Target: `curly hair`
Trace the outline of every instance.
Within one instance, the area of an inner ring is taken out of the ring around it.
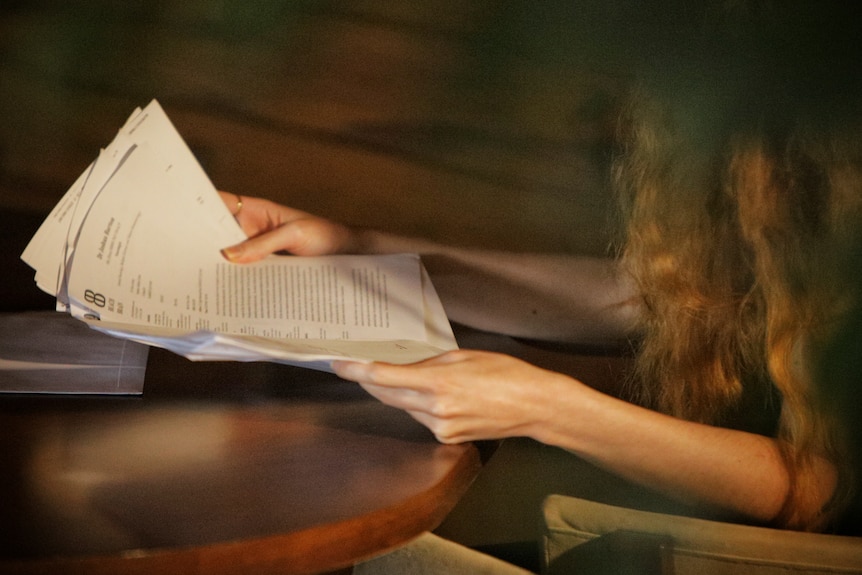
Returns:
[[[838,41],[845,25],[840,12],[814,18],[804,6],[778,16],[768,10],[743,10],[700,28],[703,47],[687,64],[655,74],[635,92],[623,116],[622,153],[614,171],[626,227],[620,253],[622,263],[640,290],[642,334],[633,381],[639,402],[681,418],[714,424],[739,401],[745,386],[773,386],[782,397],[777,435],[791,477],[791,492],[777,523],[789,528],[820,529],[829,521],[830,511],[810,502],[813,458],[822,457],[838,465],[842,486],[850,485],[852,469],[842,469],[840,426],[819,406],[814,377],[815,352],[852,304],[848,283],[859,280],[841,264],[845,246],[855,244],[862,219],[862,120],[859,110],[858,72],[847,73],[848,43]],[[791,31],[807,38],[804,51],[783,41]],[[818,2],[815,11],[828,9]],[[832,507],[840,507],[840,494]]]

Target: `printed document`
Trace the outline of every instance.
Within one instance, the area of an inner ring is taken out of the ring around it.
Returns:
[[[294,257],[274,255],[253,265],[232,264],[219,251],[246,237],[157,101],[133,113],[112,141],[73,184],[41,226],[21,256],[34,269],[37,286],[57,297],[57,308],[111,335],[165,348],[195,360],[274,361],[328,370],[332,358],[405,363],[421,360],[457,346],[439,299],[418,255]]]

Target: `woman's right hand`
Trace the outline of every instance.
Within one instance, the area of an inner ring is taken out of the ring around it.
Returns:
[[[235,217],[249,239],[222,250],[224,257],[233,263],[251,263],[276,252],[283,252],[303,256],[314,256],[355,252],[358,247],[358,233],[348,227],[265,199],[238,195],[226,192],[219,192],[227,207]]]

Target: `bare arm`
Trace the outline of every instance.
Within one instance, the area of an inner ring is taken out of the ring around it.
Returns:
[[[788,472],[775,439],[753,434],[695,423],[663,415],[598,392],[569,376],[540,369],[510,357],[491,353],[460,350],[411,366],[338,362],[334,366],[340,376],[358,382],[381,401],[405,409],[447,443],[493,438],[525,436],[568,450],[611,472],[680,500],[765,522],[772,520],[780,512],[790,492]],[[800,516],[813,516],[829,499],[835,487],[834,467],[822,460],[802,472],[808,475],[810,492],[800,499],[810,508],[796,510]]]
[[[406,252],[420,253],[448,315],[453,321],[488,331],[529,338],[582,343],[607,343],[620,340],[627,335],[634,318],[633,289],[624,280],[615,263],[610,259],[557,254],[517,253],[457,248],[415,239],[398,237],[373,231],[362,231],[360,235],[360,244],[364,253],[383,253]]]
[[[710,506],[765,522],[778,515],[790,491],[790,480],[776,439],[684,421],[647,410],[601,393],[568,376],[547,371],[505,355],[459,349],[411,366],[334,362],[333,367],[340,376],[357,382],[385,403],[404,409],[446,443],[524,436],[569,450],[614,473],[682,500]],[[479,328],[528,337],[585,342],[604,342],[626,335],[635,315],[634,291],[609,261],[590,258],[467,250],[370,231],[359,231],[260,199],[245,198],[238,219],[251,240],[225,250],[225,257],[234,262],[252,262],[278,250],[305,256],[333,253],[421,253],[451,319]],[[807,508],[798,510],[799,515],[811,515],[828,500],[835,487],[835,468],[823,460],[804,470]],[[225,193],[225,202],[231,207],[236,197]]]
[[[256,198],[245,198],[238,219],[251,239],[235,249],[226,250],[226,257],[237,262],[250,262],[274,252],[283,251],[300,255],[318,255],[332,253],[354,253],[377,254],[407,252],[420,254],[450,319],[468,326],[509,335],[539,339],[583,343],[610,343],[622,339],[630,329],[635,311],[633,290],[610,259],[546,254],[527,254],[465,249],[368,230],[353,229],[306,213]],[[228,205],[235,201],[235,195],[223,194]]]

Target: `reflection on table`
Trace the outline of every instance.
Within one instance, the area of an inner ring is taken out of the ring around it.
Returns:
[[[440,523],[480,470],[480,450],[472,444],[448,446],[437,443],[428,431],[403,412],[384,406],[355,385],[328,374],[272,364],[193,363],[161,350],[152,350],[143,397],[0,396],[0,463],[3,467],[0,558],[0,571],[41,572],[59,568],[98,573],[125,571],[208,573],[255,572],[310,573],[346,567],[358,559],[399,544]]]

